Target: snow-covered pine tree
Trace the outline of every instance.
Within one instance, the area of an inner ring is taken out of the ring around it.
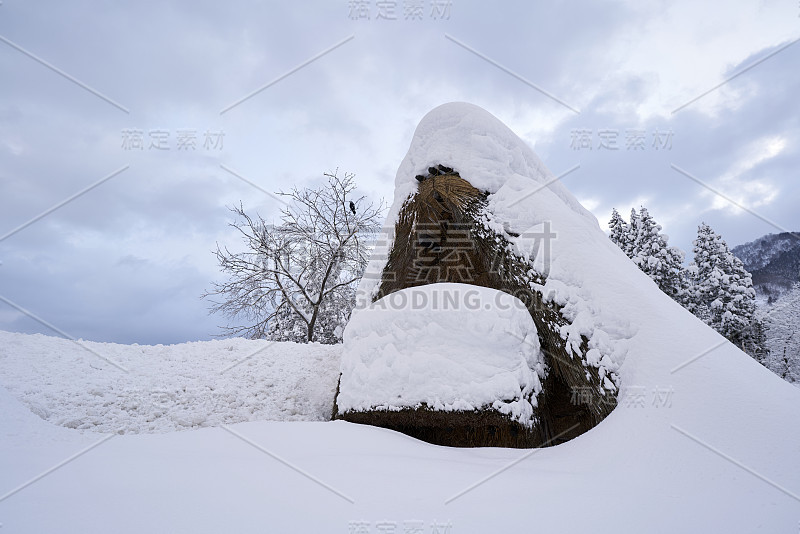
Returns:
[[[645,207],[641,207],[637,222],[637,234],[634,242],[632,259],[636,265],[652,279],[659,287],[665,293],[675,300],[680,302],[683,297],[683,252],[677,248],[668,246],[668,236],[660,233],[661,227],[653,218]]]
[[[625,247],[623,250],[629,258],[633,258],[637,252],[637,240],[639,232],[639,218],[635,208],[632,208],[629,223],[627,229],[627,234],[625,238]]]
[[[742,350],[753,357],[756,361],[769,368],[770,354],[770,346],[768,342],[766,320],[764,313],[757,307],[749,326],[744,329],[742,341]]]
[[[763,349],[763,341],[760,326],[755,324],[754,314],[756,309],[755,292],[752,286],[752,277],[745,269],[741,261],[732,254],[723,239],[706,224],[702,223],[698,228],[697,238],[693,243],[694,260],[689,269],[690,285],[688,301],[692,312],[732,342],[758,359]]]
[[[641,207],[639,214],[632,208],[631,215],[631,223],[627,224],[615,209],[612,212],[612,217],[609,223],[611,230],[610,238],[624,251],[629,258],[658,285],[661,290],[679,303],[684,304],[688,283],[683,267],[684,252],[676,247],[668,247],[668,236],[660,233],[661,227],[656,222],[645,207]]]
[[[610,239],[621,249],[625,251],[627,247],[628,231],[628,223],[624,220],[616,209],[612,209],[612,214],[610,222],[609,220],[610,234]]]
[[[791,383],[800,386],[800,283],[795,283],[790,291],[779,297],[766,313],[764,319],[764,328],[766,332],[768,355],[764,364],[767,368]]]

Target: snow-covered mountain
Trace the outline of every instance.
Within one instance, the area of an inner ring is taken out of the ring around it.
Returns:
[[[227,425],[225,417],[214,417],[209,428],[147,435],[106,434],[57,426],[33,414],[30,408],[37,388],[64,395],[49,401],[86,415],[85,403],[71,401],[68,389],[52,385],[91,375],[93,394],[112,400],[141,374],[192,375],[195,390],[211,396],[222,387],[228,395],[241,383],[241,394],[257,405],[260,397],[245,395],[251,388],[266,395],[270,385],[249,366],[268,365],[280,354],[297,354],[298,368],[293,372],[291,359],[275,377],[292,382],[290,395],[307,395],[300,379],[334,383],[339,371],[322,355],[302,355],[314,346],[282,344],[274,354],[261,345],[251,352],[235,347],[244,359],[238,366],[222,345],[187,344],[174,354],[194,355],[152,365],[136,359],[160,359],[165,355],[145,347],[89,347],[124,363],[127,373],[87,350],[79,356],[44,336],[13,336],[14,343],[0,342],[0,491],[0,520],[4,532],[445,532],[449,534],[528,531],[591,532],[796,532],[800,511],[800,390],[780,379],[670,299],[609,240],[597,222],[549,172],[528,146],[493,116],[477,107],[457,103],[432,111],[420,127],[397,177],[399,195],[411,189],[417,169],[462,158],[462,166],[480,174],[475,185],[492,193],[497,227],[521,235],[546,225],[556,236],[549,251],[548,279],[539,289],[561,306],[570,323],[560,333],[565,340],[588,337],[591,356],[614,373],[619,386],[618,405],[598,426],[564,444],[542,449],[455,449],[427,444],[389,430],[343,422],[297,422],[258,420]],[[107,419],[109,429],[120,412],[95,404],[91,416]],[[169,396],[156,417],[170,417]],[[309,373],[301,363],[316,365]],[[403,333],[397,323],[391,335]]]
[[[800,236],[799,232],[785,232],[777,234],[769,234],[747,243],[734,247],[732,251],[744,264],[746,269],[752,274],[753,284],[761,301],[773,302],[788,290],[794,282],[800,281]]]

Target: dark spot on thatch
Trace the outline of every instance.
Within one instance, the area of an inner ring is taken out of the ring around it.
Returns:
[[[439,170],[435,167],[429,167],[428,171],[430,176],[437,176],[441,174]]]
[[[418,242],[419,246],[423,247],[428,249],[433,247],[436,241],[434,237],[430,235],[426,234],[418,234]]]
[[[426,176],[422,175],[416,175],[415,178],[418,182],[421,182],[425,180],[426,178]]]

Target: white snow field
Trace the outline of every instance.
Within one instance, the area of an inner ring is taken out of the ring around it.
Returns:
[[[219,375],[221,371],[266,343],[231,340],[163,347],[89,346],[129,369],[129,374],[67,340],[3,333],[0,342],[0,518],[2,533],[39,532],[398,532],[500,533],[523,532],[798,532],[800,510],[800,390],[776,377],[667,297],[610,242],[597,223],[557,181],[545,186],[553,178],[528,147],[488,112],[467,104],[448,104],[424,117],[398,174],[398,198],[417,170],[438,163],[455,167],[463,177],[490,191],[498,228],[509,227],[521,235],[548,224],[557,237],[552,240],[549,261],[539,252],[535,260],[550,272],[543,291],[562,304],[574,326],[561,333],[568,338],[582,333],[591,339],[594,360],[620,388],[619,406],[598,426],[568,443],[545,449],[455,449],[430,445],[388,430],[346,423],[319,421],[332,403],[339,349],[280,344]],[[148,422],[125,405],[126,391],[141,390],[138,403],[147,404],[148,388],[173,390],[174,396],[158,397],[160,416]],[[361,297],[372,290],[366,277]],[[382,269],[379,256],[370,268]]]

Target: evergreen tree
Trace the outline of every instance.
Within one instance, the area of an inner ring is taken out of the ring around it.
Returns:
[[[763,365],[784,379],[800,387],[800,283],[794,283],[792,290],[779,297],[766,313],[764,319],[764,328],[767,333],[767,344],[769,351]]]
[[[755,291],[752,284],[752,278],[739,259],[732,254],[723,239],[704,223],[699,226],[697,239],[693,243],[694,260],[687,270],[683,268],[684,253],[676,247],[668,247],[668,236],[660,233],[661,229],[645,207],[641,207],[639,212],[632,208],[629,224],[614,209],[609,224],[611,231],[610,239],[621,248],[632,261],[656,283],[661,290],[757,360],[763,363],[768,357],[765,326],[756,315]]]
[[[609,222],[610,231],[610,238],[618,247],[624,251],[628,248],[628,244],[627,240],[628,236],[628,224],[620,215],[616,209],[612,209],[612,216]]]
[[[763,348],[763,336],[761,326],[754,324],[755,302],[755,291],[752,285],[752,277],[745,269],[741,261],[730,252],[725,241],[703,222],[698,228],[697,238],[693,243],[694,260],[689,269],[689,273],[691,285],[688,297],[691,311],[739,347],[749,349],[749,353],[755,357]]]
[[[741,349],[767,368],[771,368],[769,364],[770,356],[770,347],[767,326],[764,316],[757,307],[749,326],[745,328],[743,332]]]
[[[629,258],[633,258],[637,252],[637,240],[639,232],[639,218],[636,211],[633,207],[631,210],[630,221],[627,230],[627,235],[625,239],[625,247],[623,250]]]
[[[682,263],[685,255],[677,247],[668,247],[668,237],[659,231],[663,228],[657,224],[646,208],[642,207],[639,213],[637,223],[637,234],[634,242],[632,259],[636,265],[652,279],[654,280],[661,290],[679,303],[683,295],[683,270]]]
[[[611,230],[611,238],[641,270],[654,280],[661,290],[675,300],[683,304],[686,297],[688,283],[683,267],[684,253],[676,247],[668,247],[668,236],[660,233],[661,226],[657,224],[646,208],[642,206],[639,213],[632,209],[630,225],[626,223],[616,210],[612,210],[612,217],[609,223]]]

